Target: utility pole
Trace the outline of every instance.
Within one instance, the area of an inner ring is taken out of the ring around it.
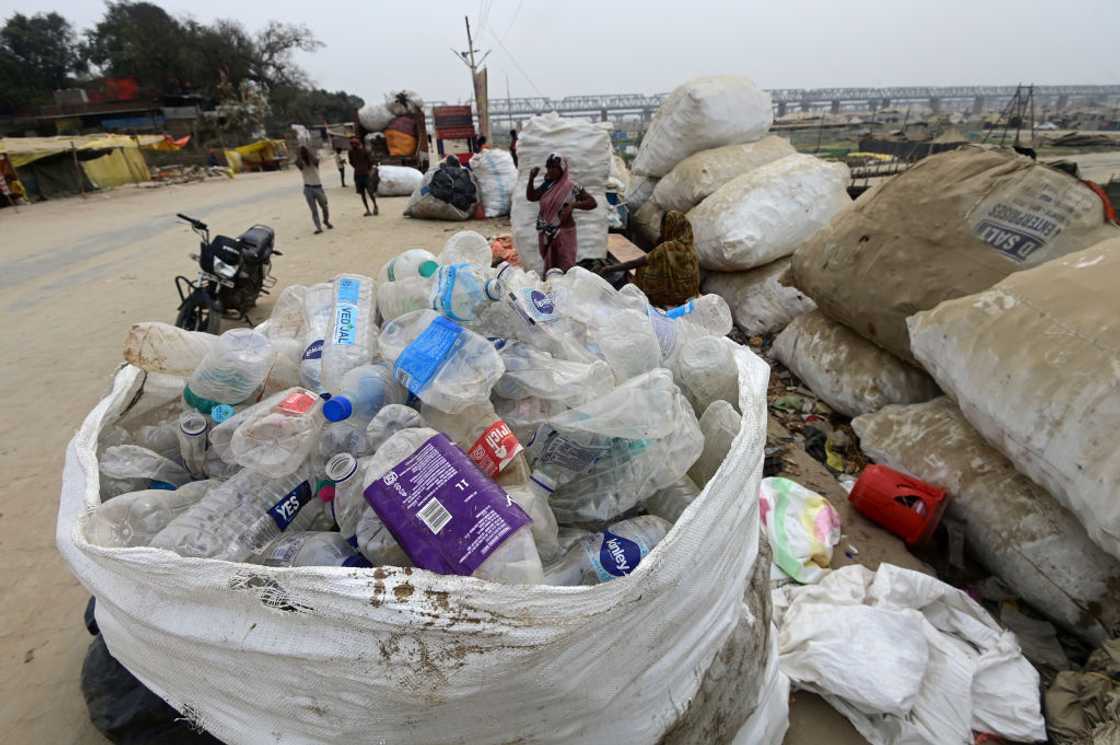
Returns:
[[[514,130],[513,123],[512,110],[509,80],[508,73],[505,77],[507,92],[507,114],[509,129]]]
[[[469,18],[464,16],[468,41],[468,51],[455,53],[471,71],[474,94],[479,123],[479,133],[489,141],[491,136],[488,101],[487,72],[485,66],[479,71],[479,66],[483,63],[490,52],[488,51],[476,62],[475,51],[481,51],[474,48]]]

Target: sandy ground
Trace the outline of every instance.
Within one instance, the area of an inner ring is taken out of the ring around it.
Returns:
[[[198,250],[193,233],[173,216],[181,211],[208,222],[215,231],[235,235],[257,221],[274,227],[278,248],[285,253],[273,263],[279,289],[290,283],[317,281],[345,269],[373,274],[388,257],[411,246],[438,249],[460,225],[414,221],[402,217],[404,198],[382,200],[382,216],[365,218],[358,198],[332,180],[328,192],[336,229],[314,237],[296,174],[290,171],[157,189],[125,188],[109,193],[0,211],[0,302],[4,315],[0,338],[5,355],[0,430],[0,466],[4,475],[0,505],[0,561],[4,601],[0,611],[0,659],[5,673],[0,680],[0,730],[7,742],[97,745],[107,742],[91,727],[79,688],[80,667],[90,640],[81,620],[88,594],[70,574],[55,548],[55,522],[65,446],[84,416],[104,393],[112,372],[120,363],[120,347],[129,326],[135,320],[174,320],[177,297],[171,280],[196,268],[186,254]],[[855,745],[863,742],[846,721],[814,697],[798,693],[788,743]],[[909,556],[896,541],[856,518],[852,525],[863,563],[882,558],[905,564]],[[822,467],[800,452],[803,478],[845,505],[842,491]],[[470,224],[482,233],[497,233],[499,225]],[[261,321],[271,303],[261,307]]]

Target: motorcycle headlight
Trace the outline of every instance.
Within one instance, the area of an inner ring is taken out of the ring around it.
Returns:
[[[226,279],[231,279],[237,274],[237,267],[226,263],[219,258],[215,257],[213,261],[214,272],[219,276]]]

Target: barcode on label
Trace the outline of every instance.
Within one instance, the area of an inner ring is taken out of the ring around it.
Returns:
[[[450,521],[452,517],[451,513],[435,498],[431,498],[417,514],[417,516],[434,534],[438,534]]]

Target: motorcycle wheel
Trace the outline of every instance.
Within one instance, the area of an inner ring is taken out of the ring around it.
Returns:
[[[203,290],[198,290],[190,295],[180,308],[175,325],[186,330],[218,334],[221,322],[221,314],[213,298]]]

